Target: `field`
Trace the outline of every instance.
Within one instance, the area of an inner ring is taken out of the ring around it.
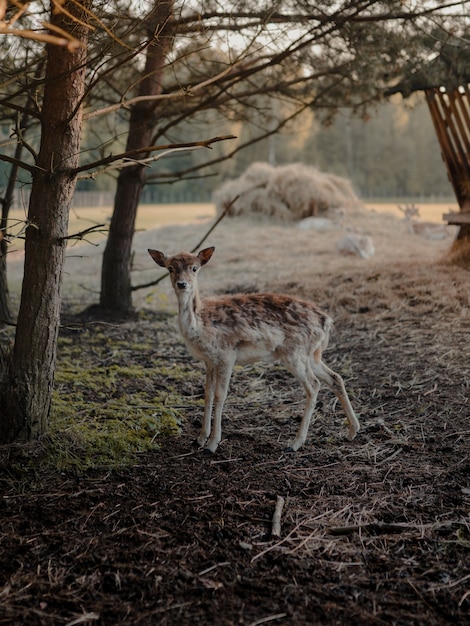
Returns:
[[[158,397],[179,417],[179,435],[154,435],[159,448],[142,452],[122,467],[54,467],[40,463],[49,443],[25,451],[14,446],[0,451],[0,624],[197,625],[362,625],[464,626],[470,622],[470,403],[470,296],[467,272],[444,262],[452,237],[433,241],[409,233],[394,205],[349,213],[344,224],[324,234],[266,222],[224,219],[205,242],[217,250],[200,277],[201,294],[271,289],[310,298],[334,316],[336,327],[324,360],[343,376],[362,428],[354,442],[346,441],[344,415],[329,391],[321,390],[316,418],[304,447],[294,455],[285,452],[302,415],[303,392],[282,368],[256,365],[235,370],[226,408],[222,443],[214,456],[204,454],[192,444],[199,427],[203,403],[203,368],[188,355],[179,337],[175,316],[175,299],[167,280],[134,292],[138,319],[118,324],[75,316],[97,299],[102,244],[70,247],[65,284],[64,326],[61,333],[58,370],[75,373],[58,379],[61,408],[68,398],[77,423],[85,424],[100,402],[111,411],[120,397],[128,404],[115,418],[132,423],[147,405],[156,414]],[[185,217],[173,225],[173,219],[146,215],[147,224],[161,227],[136,233],[133,284],[149,283],[162,274],[147,254],[149,246],[170,253],[196,246],[211,224],[210,206],[171,209]],[[371,235],[377,252],[368,260],[340,255],[335,246],[348,227]],[[285,498],[279,538],[272,535],[272,518],[279,497]],[[12,282],[19,284],[21,274],[20,250],[8,265]],[[437,220],[450,206],[421,207],[422,218]]]

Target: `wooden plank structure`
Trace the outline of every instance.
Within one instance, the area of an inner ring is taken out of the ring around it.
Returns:
[[[442,218],[450,224],[460,225],[460,231],[457,238],[468,236],[470,228],[470,107],[469,84],[448,91],[442,87],[436,87],[424,89],[431,116],[440,145],[443,159],[446,165],[449,179],[452,185],[461,211],[448,213]]]

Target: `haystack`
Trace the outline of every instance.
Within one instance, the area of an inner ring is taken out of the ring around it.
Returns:
[[[238,179],[227,181],[214,193],[217,214],[220,215],[238,195],[239,199],[230,208],[228,214],[232,216],[241,215],[255,215],[271,217],[286,221],[298,221],[307,217],[327,214],[330,209],[361,207],[361,202],[354,192],[351,184],[347,179],[320,171],[314,167],[299,163],[273,167],[266,163],[256,163],[252,164]]]

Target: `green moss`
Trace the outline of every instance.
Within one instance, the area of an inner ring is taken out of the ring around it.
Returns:
[[[132,398],[133,402],[126,402],[125,396],[105,402],[86,402],[61,396],[56,392],[54,397],[50,428],[51,450],[51,459],[58,468],[74,466],[84,469],[99,466],[121,466],[132,462],[136,453],[147,451],[157,448],[160,437],[178,434],[181,417],[180,412],[165,404],[166,399],[156,398],[152,405],[135,405],[139,398]]]
[[[73,467],[82,470],[90,467],[103,466],[117,467],[131,463],[137,453],[157,448],[162,437],[177,435],[183,415],[180,408],[185,402],[178,391],[178,386],[199,376],[192,368],[176,365],[169,367],[153,363],[151,355],[145,358],[144,351],[153,349],[151,342],[145,349],[140,343],[138,352],[129,348],[129,344],[123,341],[116,341],[100,332],[86,336],[86,341],[70,341],[61,337],[50,422],[48,461],[63,469]],[[136,361],[128,362],[133,356]],[[144,366],[136,360],[144,361]]]

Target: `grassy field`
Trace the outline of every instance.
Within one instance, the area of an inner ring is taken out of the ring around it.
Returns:
[[[172,224],[183,224],[206,221],[215,217],[215,207],[212,203],[202,204],[173,204],[151,205],[141,205],[137,214],[136,231],[144,231]],[[83,207],[71,210],[69,222],[69,235],[81,232],[92,227],[103,225],[99,232],[87,236],[87,240],[95,242],[103,238],[108,228],[112,213],[112,206],[107,207]],[[10,212],[9,223],[11,232],[15,235],[19,234],[23,227],[26,217],[25,210],[17,209]],[[15,240],[14,249],[22,248],[21,240]]]
[[[184,224],[208,221],[215,218],[215,206],[211,203],[197,203],[193,204],[179,204],[141,205],[138,210],[136,231],[145,231],[173,224]],[[70,214],[69,229],[69,235],[81,232],[93,226],[104,225],[103,230],[108,228],[112,213],[112,206],[107,207],[89,207],[73,209]],[[442,215],[450,210],[458,210],[457,203],[415,203],[419,207],[422,220],[442,223]],[[398,203],[366,203],[366,208],[382,213],[389,213],[398,217],[402,216],[398,208]],[[25,214],[23,210],[13,210],[10,215],[11,230],[15,233],[19,232],[25,219]],[[104,232],[88,236],[88,239],[95,242],[104,236]],[[17,241],[14,247],[19,247]]]
[[[423,221],[428,221],[438,223],[443,223],[442,215],[451,211],[458,211],[459,209],[457,202],[437,203],[425,203],[415,202],[414,204],[417,206],[420,212],[420,216]],[[385,202],[381,203],[366,203],[366,208],[375,210],[380,213],[389,213],[398,217],[403,217],[403,216],[398,207],[401,206],[405,207],[405,203],[390,203]]]

